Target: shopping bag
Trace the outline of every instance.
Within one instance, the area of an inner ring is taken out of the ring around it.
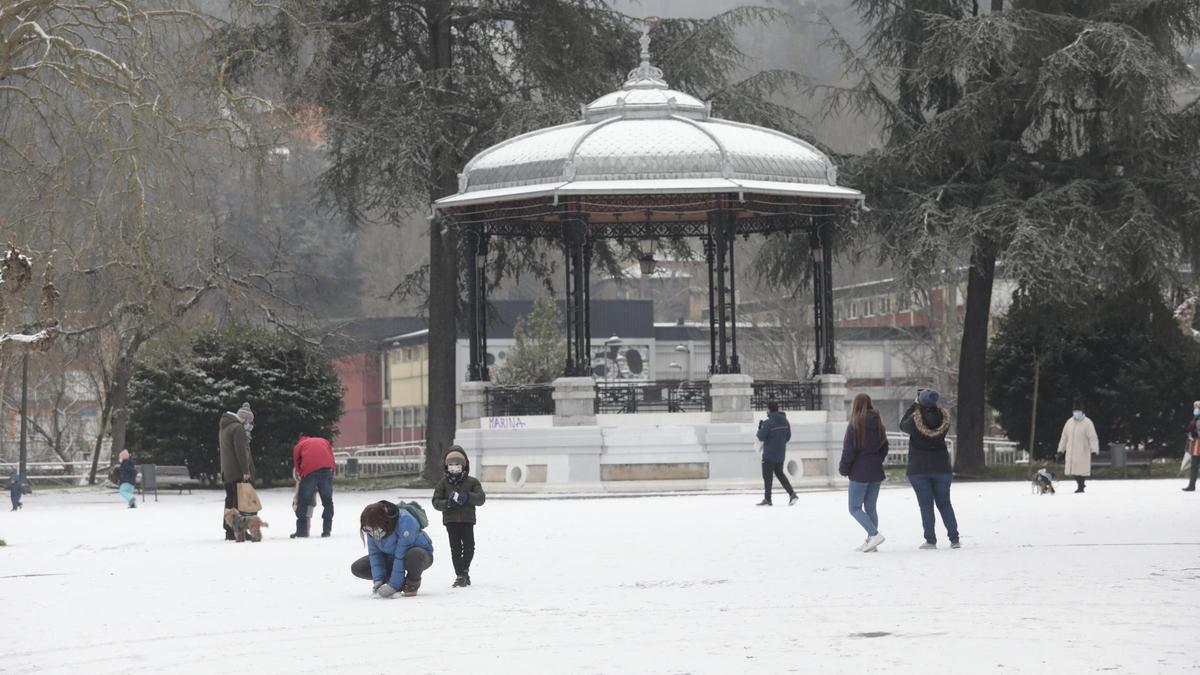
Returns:
[[[262,506],[261,502],[253,486],[249,483],[242,482],[237,484],[237,505],[238,510],[245,514],[253,514],[257,513],[261,510]]]
[[[757,439],[754,443],[754,449],[757,455],[761,456],[763,452],[763,441]]]

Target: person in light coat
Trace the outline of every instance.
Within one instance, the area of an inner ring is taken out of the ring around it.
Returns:
[[[1082,403],[1076,400],[1073,410],[1072,418],[1067,421],[1061,434],[1058,453],[1065,461],[1064,475],[1073,476],[1077,484],[1076,494],[1085,492],[1085,479],[1091,475],[1091,458],[1099,454],[1099,440],[1092,420],[1085,415]]]

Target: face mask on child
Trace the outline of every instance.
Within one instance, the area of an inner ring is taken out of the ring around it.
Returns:
[[[1195,408],[1193,411],[1194,416],[1196,417],[1200,417],[1200,408]]]
[[[1081,421],[1084,417],[1083,411],[1077,410],[1073,412],[1073,418],[1077,421]]]
[[[448,473],[455,475],[461,474],[464,470],[464,467],[462,465],[454,464],[449,464],[447,468]]]

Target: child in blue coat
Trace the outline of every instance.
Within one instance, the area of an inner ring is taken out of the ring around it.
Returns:
[[[360,537],[365,539],[369,554],[354,562],[350,569],[356,577],[373,580],[373,594],[389,599],[398,592],[405,597],[415,596],[420,586],[422,573],[433,564],[433,543],[415,517],[405,509],[385,500],[366,506],[360,518]]]
[[[21,498],[23,493],[23,482],[18,471],[14,470],[10,476],[9,492],[12,505],[12,511],[16,511],[22,508]]]

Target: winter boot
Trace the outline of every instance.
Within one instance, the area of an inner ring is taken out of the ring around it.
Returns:
[[[756,505],[758,506],[772,506],[772,502],[769,500],[763,499],[765,500],[763,500]]]
[[[788,506],[793,506],[797,503],[798,499],[798,497],[796,494],[792,494],[789,499]]]
[[[412,597],[417,595],[420,585],[420,581],[409,581],[407,580],[402,584],[401,595],[405,597]]]
[[[298,538],[306,538],[310,535],[306,532],[296,532],[289,535],[289,538],[293,539]],[[327,536],[326,534],[322,536]]]
[[[460,574],[456,576],[456,578],[453,584],[452,583],[452,588],[456,588],[465,587],[468,585],[464,576]]]
[[[322,539],[323,538],[327,538],[331,536],[331,530],[329,529],[324,529],[321,534]]]
[[[465,571],[462,575],[465,583],[463,584],[466,586],[471,586],[471,581],[469,572]]]
[[[937,547],[936,543],[932,542],[926,542],[919,546],[919,550],[935,550]]]
[[[955,542],[951,542],[950,547],[952,549],[960,549],[961,545],[959,541],[953,541]]]
[[[135,499],[130,499],[128,508],[133,509],[137,508]]]
[[[1189,492],[1195,491],[1195,489],[1196,489],[1194,485],[1190,485],[1183,488],[1182,487],[1182,491]]]

